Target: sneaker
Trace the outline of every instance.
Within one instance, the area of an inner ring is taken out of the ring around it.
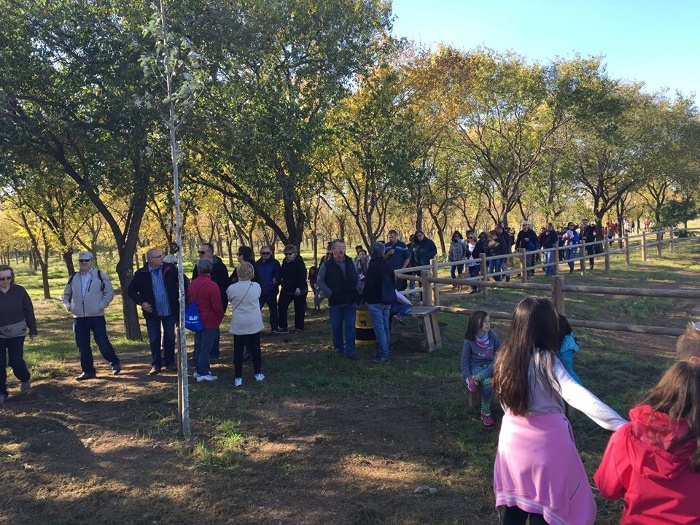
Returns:
[[[278,328],[274,333],[278,335],[282,335],[289,334],[289,330],[285,328]]]
[[[200,377],[198,373],[195,370],[193,373],[193,378],[196,379],[199,377]]]
[[[470,376],[467,380],[467,386],[469,391],[473,393],[477,392],[478,385],[477,380],[475,376]]]
[[[156,366],[152,367],[148,373],[150,375],[156,375],[160,373],[161,369],[158,367],[154,367]]]
[[[31,388],[30,380],[25,382],[21,382],[20,387],[20,394],[26,394],[30,392]]]
[[[112,374],[115,375],[116,375],[120,374],[121,370],[121,366],[122,365],[118,364],[112,367]]]
[[[234,386],[236,387],[240,387],[242,384],[242,378],[235,378],[234,382]]]
[[[483,412],[481,413],[481,417],[482,423],[486,426],[492,426],[494,425],[494,421],[490,413],[491,412]]]
[[[382,358],[377,356],[372,359],[372,363],[375,364],[388,364],[389,362],[389,358],[382,359]]]
[[[255,375],[255,380],[259,382],[263,381],[265,378],[264,374],[260,373],[256,374]]]
[[[400,314],[395,314],[393,318],[396,322],[402,325],[406,323],[405,322],[402,315]]]
[[[198,382],[207,381],[214,381],[218,379],[218,377],[210,374],[206,374],[208,375],[198,375],[196,379],[197,379]]]
[[[93,379],[97,378],[95,373],[91,373],[83,372],[82,374],[75,378],[78,381],[83,381]]]

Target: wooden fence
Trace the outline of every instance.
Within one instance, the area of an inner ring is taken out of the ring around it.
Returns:
[[[657,254],[661,257],[664,246],[673,251],[675,243],[684,242],[697,242],[700,238],[696,236],[677,237],[676,230],[663,230],[631,236],[626,235],[618,240],[619,249],[611,249],[610,238],[588,244],[582,243],[575,246],[576,253],[567,253],[571,257],[560,260],[560,253],[573,248],[566,246],[529,252],[522,250],[514,254],[492,257],[482,256],[480,260],[481,275],[475,278],[453,279],[439,276],[439,269],[464,263],[467,261],[445,262],[431,261],[431,265],[396,271],[396,278],[419,282],[421,286],[411,291],[430,291],[422,294],[424,306],[435,305],[440,311],[468,315],[474,310],[440,305],[440,285],[479,286],[481,297],[487,297],[489,288],[510,288],[549,293],[557,312],[564,315],[567,294],[583,294],[680,298],[700,299],[700,290],[690,289],[625,288],[579,285],[567,285],[563,276],[559,274],[559,264],[580,261],[581,275],[586,275],[586,262],[593,257],[603,259],[605,271],[610,272],[610,256],[623,254],[626,266],[630,264],[630,253],[637,250],[642,251],[642,260],[646,261],[651,247],[656,247]],[[638,325],[585,320],[569,319],[571,326],[599,329],[672,336],[682,335],[686,328]],[[520,267],[490,274],[486,271],[490,260],[513,258],[520,261]],[[555,274],[549,283],[530,283],[528,272],[554,265]],[[528,256],[550,251],[554,252],[553,263],[527,265]],[[509,282],[489,280],[495,277],[508,275],[520,277],[520,282],[513,280]],[[504,312],[489,312],[492,318],[510,319],[512,314]],[[593,254],[587,253],[586,246],[594,246]],[[601,246],[597,254],[595,246]],[[420,277],[412,273],[420,271]]]

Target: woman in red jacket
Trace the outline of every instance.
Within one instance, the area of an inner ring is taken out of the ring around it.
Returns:
[[[197,276],[190,284],[187,290],[188,303],[196,302],[199,313],[204,329],[195,333],[195,362],[196,370],[193,375],[198,381],[212,381],[218,379],[210,372],[210,355],[215,343],[218,339],[219,329],[224,313],[219,286],[211,278],[213,263],[211,259],[198,259],[197,264]]]
[[[604,497],[611,499],[625,498],[621,524],[651,525],[662,524],[700,524],[700,363],[676,362],[664,375],[642,404],[630,411],[630,422],[614,433],[611,438],[600,466],[594,477],[595,483]]]

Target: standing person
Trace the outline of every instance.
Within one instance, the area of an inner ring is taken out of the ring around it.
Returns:
[[[385,258],[389,263],[392,269],[396,270],[406,268],[410,263],[411,255],[406,244],[398,239],[398,234],[396,230],[390,230],[388,234],[389,242],[385,246]],[[397,290],[402,291],[406,289],[407,285],[407,281],[403,279],[397,279],[396,286]]]
[[[452,236],[448,256],[448,261],[451,262],[463,261],[466,257],[467,251],[467,245],[459,231],[455,230]],[[461,279],[463,274],[464,264],[456,264],[450,266],[450,273],[452,279],[458,278]],[[452,286],[456,288],[458,286],[454,285]]]
[[[198,253],[199,259],[207,259],[211,260],[213,265],[210,276],[212,281],[218,286],[220,293],[220,297],[224,313],[226,312],[228,305],[228,300],[226,295],[226,291],[230,283],[227,267],[221,258],[215,255],[213,244],[208,242],[199,244]],[[210,357],[213,360],[218,360],[220,355],[220,330],[215,333],[216,338],[212,345]],[[198,276],[198,268],[196,263],[192,274],[192,281]]]
[[[271,247],[266,245],[261,247],[260,252],[260,259],[255,264],[255,269],[260,277],[261,293],[259,301],[261,310],[266,305],[268,305],[270,326],[273,333],[277,331],[279,326],[278,305],[277,297],[281,278],[281,268],[280,264],[273,256]]]
[[[31,390],[30,373],[24,360],[23,353],[23,347],[25,338],[28,333],[31,340],[38,334],[37,325],[32,302],[25,289],[15,283],[14,271],[12,267],[4,264],[0,266],[0,350],[2,354],[2,363],[0,363],[0,407],[3,406],[8,397],[6,369],[8,365],[12,368],[14,375],[20,382],[20,394],[26,394]]]
[[[594,256],[597,251],[598,245],[592,243],[596,243],[596,226],[590,223],[589,219],[583,219],[580,230],[580,236],[586,244],[585,249],[586,255],[589,255],[589,269],[593,271],[595,262]]]
[[[78,256],[79,266],[79,271],[70,277],[64,289],[62,300],[64,306],[73,316],[73,328],[76,344],[79,350],[82,373],[75,379],[79,381],[94,379],[96,375],[90,341],[91,332],[103,358],[111,364],[112,374],[116,375],[120,373],[121,369],[120,361],[108,337],[104,312],[105,308],[111,303],[115,295],[113,287],[107,275],[97,269],[93,268],[94,256],[90,251],[81,251]]]
[[[489,231],[489,240],[486,246],[486,255],[489,257],[496,257],[504,254],[503,250],[503,246],[499,239],[496,230]],[[492,278],[496,281],[501,281],[503,276],[500,276],[503,258],[489,260],[488,267],[488,274],[497,274]]]
[[[360,304],[364,304],[365,301],[363,295],[364,290],[365,286],[365,280],[369,267],[370,259],[367,253],[364,249],[358,251],[357,257],[354,260],[355,267],[360,281],[359,293],[360,297],[358,301]]]
[[[552,222],[547,223],[545,231],[542,235],[541,245],[544,250],[549,250],[544,252],[545,258],[545,273],[547,276],[551,276],[555,274],[554,259],[554,251],[550,250],[558,247],[559,237],[557,233],[554,229]]]
[[[503,247],[503,254],[511,254],[512,246],[514,241],[508,230],[504,229],[503,223],[499,223],[496,227],[496,231]],[[501,265],[501,269],[505,274],[506,278],[506,282],[510,282],[509,264],[508,259],[510,258],[504,258]]]
[[[217,376],[212,374],[210,368],[210,356],[216,342],[219,338],[220,326],[224,316],[224,310],[220,300],[219,286],[212,279],[211,274],[214,264],[211,259],[200,258],[196,263],[197,277],[193,279],[187,290],[187,297],[188,303],[196,302],[203,329],[194,333],[195,347],[195,371],[193,376],[199,382],[216,380]]]
[[[434,242],[430,239],[426,237],[423,231],[419,230],[414,235],[413,239],[414,239],[413,259],[412,266],[423,266],[430,265],[430,261],[436,257],[437,253],[437,248]],[[422,301],[423,293],[421,293],[420,297]],[[420,271],[415,273],[420,276]]]
[[[537,233],[531,228],[531,223],[526,220],[522,222],[522,229],[518,234],[516,239],[515,246],[516,250],[524,249],[528,252],[533,252],[539,248]],[[535,257],[536,253],[529,253],[526,257],[526,266],[530,269],[535,263],[534,259]],[[534,276],[534,269],[527,270],[529,277]]]
[[[308,270],[308,280],[313,296],[314,312],[320,312],[321,308],[320,309],[321,304],[320,291],[317,285],[318,270],[316,266],[312,265]]]
[[[566,251],[566,257],[569,268],[569,274],[574,273],[574,259],[577,253],[576,245],[578,244],[579,239],[579,235],[577,231],[576,226],[573,222],[569,222],[566,231],[562,235],[562,240],[565,246],[570,248]]]
[[[307,274],[305,264],[302,258],[298,253],[296,247],[292,245],[287,245],[284,250],[285,258],[281,266],[281,289],[279,299],[279,328],[276,333],[281,334],[285,334],[289,333],[288,326],[288,308],[290,303],[294,302],[294,315],[295,331],[303,331],[305,319],[306,302],[308,290],[307,283]]]
[[[389,359],[391,338],[390,333],[391,326],[390,321],[390,312],[392,303],[396,301],[396,294],[394,280],[394,271],[384,257],[385,247],[384,243],[376,242],[372,246],[371,260],[365,281],[364,296],[373,325],[378,347],[378,353],[371,361],[376,364],[383,364],[388,363]]]
[[[497,507],[505,525],[525,524],[529,516],[531,524],[558,523],[573,525],[591,525],[595,522],[596,506],[586,472],[577,451],[570,424],[564,413],[565,401],[585,414],[602,427],[614,431],[624,425],[626,421],[586,389],[574,381],[556,356],[559,340],[557,314],[550,300],[528,297],[519,302],[514,312],[508,337],[496,357],[494,372],[494,391],[499,398],[505,413],[502,421],[494,469],[494,486]]]
[[[582,385],[582,381],[573,369],[573,359],[580,349],[575,336],[568,320],[564,315],[558,315],[559,327],[559,337],[560,343],[558,355],[567,371],[576,382]]]
[[[469,277],[474,278],[478,277],[480,272],[480,254],[485,252],[481,251],[482,245],[477,242],[475,232],[469,232],[467,236],[467,251],[466,255],[467,263],[467,268],[469,272]],[[470,294],[477,293],[479,289],[477,285],[472,283]]]
[[[487,426],[494,426],[490,408],[493,391],[492,383],[495,357],[497,352],[501,348],[501,343],[496,333],[490,327],[490,316],[486,311],[476,310],[470,316],[463,346],[461,361],[461,370],[469,391],[475,394],[481,386],[481,419],[483,424]]]
[[[251,280],[254,275],[253,265],[243,260],[237,268],[238,281],[228,288],[227,294],[232,306],[232,317],[229,331],[234,335],[234,364],[235,374],[234,387],[242,386],[242,377],[243,355],[245,348],[249,350],[252,356],[255,380],[259,382],[263,381],[265,377],[261,370],[261,364],[260,333],[263,328],[263,324],[259,301],[261,289],[259,284]]]
[[[355,352],[355,325],[359,283],[359,279],[352,259],[345,254],[345,242],[341,239],[336,239],[331,243],[332,257],[326,260],[320,267],[317,283],[322,292],[329,299],[329,311],[334,349],[338,355],[346,355],[348,359],[354,360],[358,359]]]
[[[177,365],[175,361],[175,327],[179,318],[179,295],[178,272],[177,267],[163,262],[164,255],[160,249],[149,249],[146,255],[147,261],[143,267],[136,271],[128,286],[128,295],[136,304],[141,305],[143,315],[146,323],[152,357],[152,365],[148,375],[156,375],[160,373],[163,366],[168,370],[177,371]],[[161,357],[161,338],[163,346],[163,354]]]
[[[639,524],[699,524],[700,518],[700,364],[682,361],[676,363],[668,370],[642,403],[630,411],[630,422],[612,435],[600,465],[594,476],[595,484],[603,496],[609,499],[624,499],[624,509],[620,523],[624,525]]]

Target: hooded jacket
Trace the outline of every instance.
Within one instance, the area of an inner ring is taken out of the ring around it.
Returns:
[[[667,414],[656,412],[648,405],[634,407],[630,412],[630,422],[619,429],[611,438],[594,479],[599,490],[608,499],[624,498],[624,508],[620,525],[700,524],[700,473],[693,473],[690,469],[690,460],[696,448],[697,440],[694,436],[671,447],[673,442],[686,436],[690,429],[684,418],[674,423]]]

